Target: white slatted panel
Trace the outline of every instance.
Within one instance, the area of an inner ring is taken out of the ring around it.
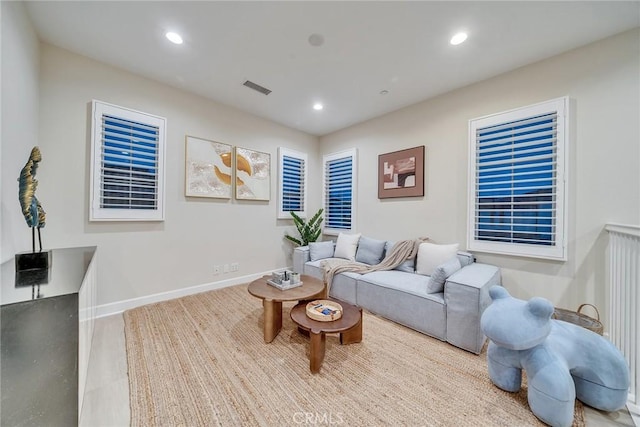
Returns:
[[[628,408],[633,412],[640,414],[640,352],[638,348],[640,344],[640,316],[638,312],[640,305],[640,235],[640,227],[634,226],[607,225],[606,229],[609,233],[608,262],[610,298],[610,321],[610,338],[613,344],[620,349],[628,363],[630,370],[630,382]]]
[[[566,238],[567,167],[569,98],[564,97],[474,119],[469,121],[469,201],[467,238],[469,250],[502,254],[566,260],[567,253]]]
[[[352,226],[353,176],[353,156],[348,156],[341,158],[328,161],[325,166],[325,223],[327,228],[349,230]]]
[[[476,129],[476,170],[475,185],[477,190],[475,203],[476,207],[475,227],[474,234],[476,240],[542,245],[555,245],[556,231],[555,227],[557,162],[556,145],[557,112],[547,114]]]
[[[166,128],[166,118],[98,101],[92,100],[91,138],[91,160],[89,221],[164,221],[165,142]]]
[[[282,160],[283,164],[282,191],[282,202],[281,210],[284,212],[300,212],[306,209],[304,205],[305,197],[305,184],[304,180],[306,167],[304,159],[285,155]]]
[[[102,116],[102,143],[101,152],[102,162],[100,208],[127,209],[157,209],[158,199],[158,139],[159,131],[158,127],[148,125],[107,115]]]

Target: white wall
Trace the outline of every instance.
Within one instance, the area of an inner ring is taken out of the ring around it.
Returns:
[[[461,89],[321,138],[321,152],[325,154],[356,146],[359,151],[357,222],[359,231],[372,237],[398,239],[428,235],[437,242],[458,242],[466,247],[468,138],[468,123],[470,119],[567,95],[573,100],[573,140],[570,146],[570,185],[569,260],[565,262],[544,261],[524,258],[476,254],[479,261],[502,266],[504,285],[518,297],[544,296],[558,305],[575,309],[582,302],[594,302],[606,317],[605,258],[606,238],[603,228],[606,222],[640,224],[640,136],[639,132],[640,56],[640,31],[636,29]],[[377,195],[377,155],[419,145],[426,145],[425,197],[417,198],[378,200]]]
[[[31,233],[23,217],[18,200],[18,186],[17,179],[22,168],[28,160],[32,147],[38,145],[38,102],[39,42],[27,16],[23,3],[2,1],[0,5],[1,11],[1,112],[1,205],[0,258],[3,262],[12,257],[17,252],[31,250]],[[40,188],[36,194],[40,199]],[[36,178],[40,178],[39,172]]]
[[[292,229],[291,220],[276,220],[277,147],[282,146],[309,153],[311,166],[310,177],[318,173],[318,139],[168,86],[151,81],[47,44],[41,44],[40,105],[41,109],[40,132],[43,159],[39,172],[41,182],[40,199],[47,210],[48,222],[44,240],[48,247],[99,245],[99,305],[252,274],[291,265],[290,254],[292,246],[283,239],[285,231]],[[166,220],[162,222],[97,223],[88,221],[90,133],[89,104],[93,98],[167,118]],[[184,162],[185,138],[186,134],[270,153],[272,163],[271,202],[244,202],[215,199],[189,198],[184,197]],[[240,262],[240,271],[213,276],[213,265]],[[319,207],[319,188],[310,188],[311,211]]]
[[[320,176],[320,155],[356,146],[359,151],[357,224],[360,231],[373,237],[398,239],[427,235],[439,242],[465,242],[467,197],[467,128],[469,119],[569,94],[573,101],[574,137],[571,149],[571,178],[569,259],[566,263],[477,254],[479,261],[502,266],[505,285],[518,297],[541,295],[561,306],[575,307],[582,302],[595,302],[606,317],[605,236],[602,230],[606,222],[636,224],[640,222],[639,31],[631,31],[447,94],[321,138],[319,149],[316,138],[46,44],[39,46],[21,4],[2,1],[2,260],[28,248],[31,240],[18,206],[16,178],[33,145],[40,145],[43,151],[38,196],[47,212],[47,227],[42,231],[45,248],[97,244],[100,248],[100,305],[277,268],[289,264],[290,245],[281,238],[292,223],[276,220],[276,157],[278,145],[310,153],[311,177]],[[88,223],[89,142],[89,103],[93,98],[167,117],[168,127],[166,221],[162,223]],[[188,134],[272,153],[272,200],[268,203],[189,199],[184,198],[184,138]],[[377,155],[426,144],[426,194],[424,198],[377,200]],[[212,265],[240,261],[240,272],[213,277]],[[320,181],[309,188],[311,212],[320,206]]]

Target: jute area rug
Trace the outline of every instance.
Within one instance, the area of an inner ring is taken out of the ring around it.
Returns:
[[[289,316],[290,304],[284,304],[282,331],[272,343],[264,343],[262,331],[262,305],[260,300],[248,294],[246,284],[137,308],[124,313],[132,426],[276,426],[305,425],[386,426],[520,426],[543,425],[529,410],[525,388],[518,393],[507,393],[492,385],[487,373],[486,351],[477,356],[369,313],[364,312],[363,343],[341,346],[336,335],[328,335],[325,360],[319,375],[309,372],[308,339],[298,332]],[[583,406],[577,403],[574,426],[584,426]]]

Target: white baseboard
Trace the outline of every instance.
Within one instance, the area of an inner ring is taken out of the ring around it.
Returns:
[[[250,282],[265,275],[269,275],[275,271],[281,271],[286,268],[279,268],[279,269],[270,270],[265,272],[257,273],[204,284],[150,295],[96,306],[96,318],[100,318],[122,313],[126,310],[149,304],[168,300],[208,291],[241,284]],[[292,268],[286,267],[288,269]]]

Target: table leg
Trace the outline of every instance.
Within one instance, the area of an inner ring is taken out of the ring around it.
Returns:
[[[316,333],[310,330],[310,369],[312,373],[318,373],[324,360],[326,343],[326,337],[324,332]]]
[[[310,334],[309,330],[305,329],[301,328],[303,327],[298,326],[298,328],[297,328],[299,333],[308,338],[309,338]]]
[[[264,339],[266,343],[272,342],[278,334],[282,327],[282,302],[265,299],[263,300],[264,314]]]
[[[340,343],[344,345],[349,344],[362,342],[362,309],[360,309],[360,318],[357,324],[351,328],[341,333],[340,334]]]

